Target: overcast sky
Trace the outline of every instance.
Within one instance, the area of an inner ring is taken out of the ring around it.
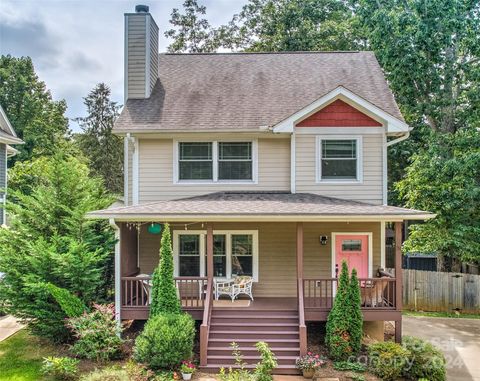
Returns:
[[[133,12],[136,4],[145,4],[150,6],[150,10],[160,29],[160,52],[165,51],[169,43],[162,33],[170,27],[169,21],[171,11],[174,7],[181,8],[182,0],[139,0],[135,1],[119,0],[0,0],[0,53],[16,56],[31,56],[37,73],[51,91],[55,100],[65,99],[68,105],[67,116],[71,118],[85,115],[85,109],[82,98],[99,82],[105,82],[112,88],[112,99],[122,104],[123,100],[123,52],[124,12]],[[199,3],[207,6],[207,17],[212,25],[216,26],[228,22],[234,13],[238,13],[246,0],[200,0]],[[70,122],[71,129],[78,130],[78,126]]]

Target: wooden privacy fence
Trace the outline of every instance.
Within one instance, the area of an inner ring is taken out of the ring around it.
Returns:
[[[436,311],[451,312],[456,310],[462,313],[480,313],[480,275],[457,273],[453,273],[413,270],[403,270],[403,297],[404,309],[428,311]]]

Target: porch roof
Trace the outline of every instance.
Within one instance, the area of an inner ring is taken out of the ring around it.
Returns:
[[[94,211],[87,214],[88,218],[111,218],[121,221],[137,220],[150,221],[246,221],[326,221],[333,220],[360,221],[380,221],[423,220],[435,217],[435,215],[424,211],[381,205],[375,205],[349,200],[345,200],[308,193],[270,192],[217,192],[200,196],[121,207],[115,207],[103,210]]]

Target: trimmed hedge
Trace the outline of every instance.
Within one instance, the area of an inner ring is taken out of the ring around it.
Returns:
[[[151,317],[146,323],[143,331],[136,339],[134,350],[134,359],[139,362],[145,364],[152,369],[159,369],[166,368],[171,369],[179,365],[181,361],[192,357],[195,333],[195,325],[194,321],[190,315],[183,313],[181,314],[162,314]]]

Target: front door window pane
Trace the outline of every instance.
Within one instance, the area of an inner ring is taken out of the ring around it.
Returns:
[[[179,276],[200,276],[200,235],[179,235]]]
[[[357,252],[362,250],[362,241],[360,240],[356,240],[353,239],[349,240],[343,240],[342,243],[342,251],[352,251]]]
[[[253,239],[252,235],[248,234],[244,234],[242,235],[232,235],[232,275],[246,275],[253,276]]]

